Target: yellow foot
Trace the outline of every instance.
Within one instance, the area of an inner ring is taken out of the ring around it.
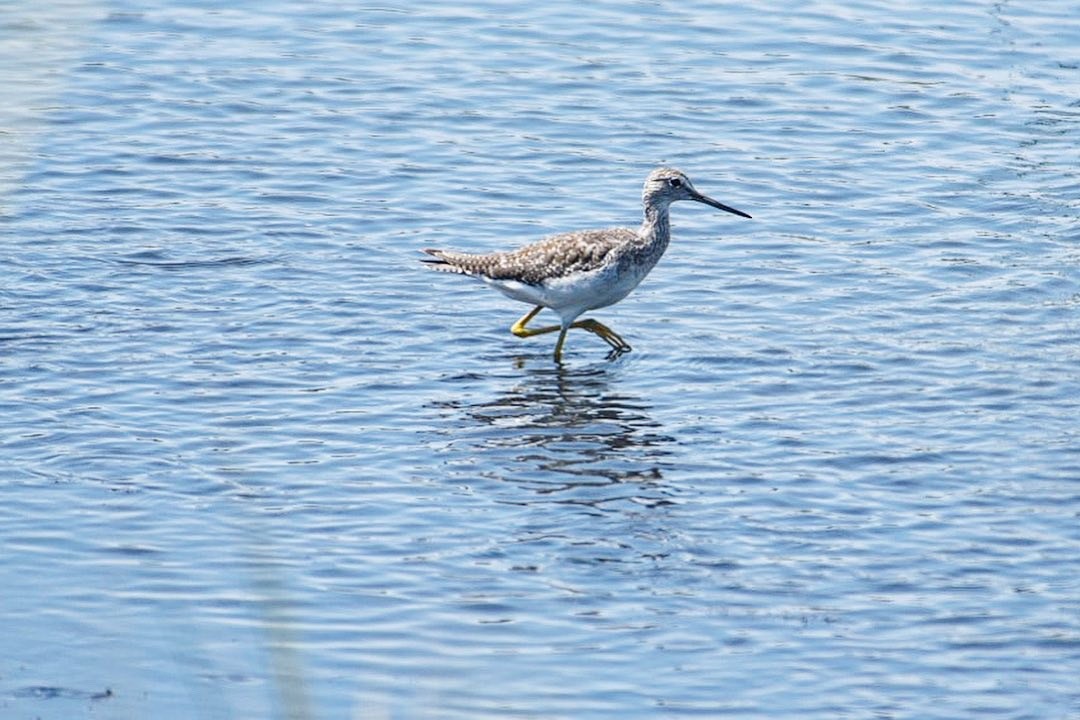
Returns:
[[[620,354],[631,350],[631,347],[622,337],[605,325],[593,319],[586,319],[572,323],[571,327],[579,327],[595,334],[605,341],[612,347],[613,353]]]

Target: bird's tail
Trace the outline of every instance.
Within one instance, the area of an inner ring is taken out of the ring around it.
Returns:
[[[454,253],[449,253],[442,250],[431,248],[426,248],[421,251],[431,256],[435,259],[429,259],[425,258],[420,261],[432,269],[438,271],[470,275],[469,271],[455,264],[453,260]]]

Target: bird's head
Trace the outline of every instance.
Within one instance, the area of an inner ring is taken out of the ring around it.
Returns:
[[[698,202],[747,218],[752,217],[745,213],[706,196],[697,191],[688,177],[682,172],[674,168],[662,167],[652,171],[646,180],[643,189],[643,201],[646,207],[665,208],[673,202],[681,200],[690,200]]]

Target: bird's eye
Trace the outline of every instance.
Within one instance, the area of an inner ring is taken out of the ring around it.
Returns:
[[[683,183],[682,178],[670,178],[668,182],[670,186],[674,188],[678,188],[682,187]]]

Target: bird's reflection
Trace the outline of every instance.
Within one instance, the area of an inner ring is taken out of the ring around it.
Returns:
[[[464,472],[511,483],[513,487],[533,491],[514,500],[503,496],[504,501],[532,503],[540,499],[584,505],[602,511],[613,504],[629,502],[641,507],[671,503],[671,491],[664,483],[664,467],[674,439],[662,433],[659,424],[650,417],[650,406],[642,399],[619,391],[611,364],[577,369],[538,363],[536,358],[518,358],[512,370],[500,376],[483,378],[482,385],[495,384],[478,400],[446,400],[436,404],[444,410],[451,410],[459,417],[446,432],[448,448],[472,458]]]

